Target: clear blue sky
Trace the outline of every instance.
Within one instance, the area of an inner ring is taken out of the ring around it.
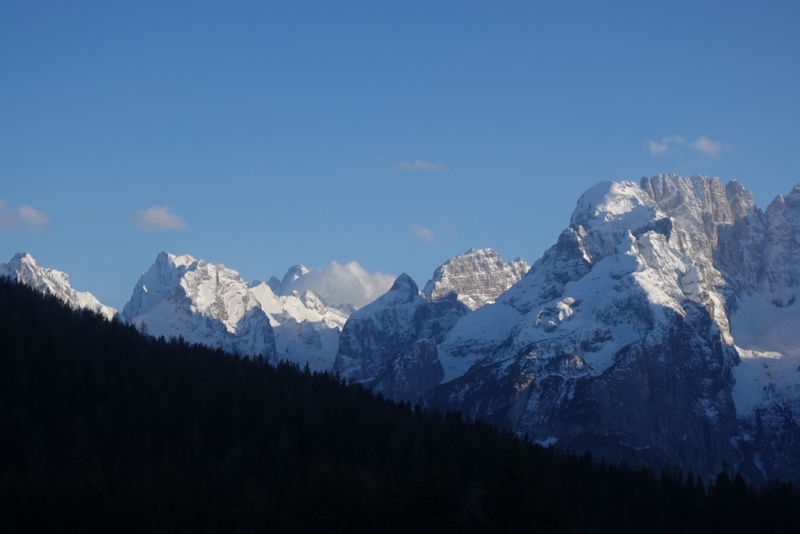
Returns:
[[[800,2],[262,2],[8,2],[0,4],[0,259],[28,250],[43,265],[68,272],[76,289],[93,292],[102,302],[120,309],[160,249],[227,264],[248,279],[282,275],[294,262],[316,267],[356,260],[368,271],[409,274],[422,286],[437,265],[471,247],[493,247],[507,259],[522,255],[532,264],[565,228],[579,194],[600,180],[635,180],[661,172],[716,175],[726,182],[734,178],[753,191],[761,208],[797,183],[800,146]]]

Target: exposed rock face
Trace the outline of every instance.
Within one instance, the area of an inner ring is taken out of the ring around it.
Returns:
[[[338,348],[338,338],[349,313],[330,307],[311,290],[279,295],[272,290],[274,283],[256,281],[248,286],[237,273],[221,264],[210,264],[187,255],[177,256],[162,252],[134,289],[133,296],[122,312],[123,319],[138,325],[146,323],[148,332],[154,335],[182,336],[187,340],[225,349],[246,356],[262,355],[273,360],[289,360],[317,371],[330,370]],[[284,279],[287,284],[310,272],[305,267],[297,265],[289,269]]]
[[[521,279],[528,272],[529,267],[525,261],[519,258],[507,263],[493,249],[472,249],[451,259],[435,270],[432,278],[426,285],[422,293],[432,302],[440,300],[452,294],[470,310],[474,310],[486,304],[493,303],[497,297]]]
[[[302,265],[296,264],[288,269],[280,283],[274,275],[268,282],[270,287],[276,295],[284,295],[291,294],[291,283],[310,273],[309,269]]]
[[[489,305],[461,318],[438,346],[438,357],[444,369],[443,382],[422,397],[426,405],[459,410],[530,435],[533,439],[572,448],[589,449],[608,458],[660,466],[675,464],[706,476],[720,470],[723,461],[742,470],[754,481],[776,476],[800,479],[800,453],[784,444],[800,439],[800,373],[800,310],[794,303],[800,279],[800,187],[773,202],[764,214],[755,207],[752,196],[734,181],[725,186],[717,179],[660,175],[640,183],[602,183],[583,194],[566,230],[523,279]]]
[[[310,290],[301,293],[294,291],[287,295],[276,295],[269,284],[262,282],[249,289],[270,319],[275,335],[276,348],[279,358],[296,362],[301,365],[308,363],[311,370],[326,371],[331,369],[339,344],[339,336],[349,315],[347,311],[330,306],[320,297]]]
[[[68,274],[56,270],[40,267],[34,258],[29,253],[18,253],[7,263],[0,263],[0,276],[9,278],[27,285],[32,288],[45,294],[53,295],[70,306],[74,309],[87,309],[99,314],[110,320],[117,314],[116,310],[100,303],[94,296],[87,292],[77,292],[71,287]]]
[[[435,345],[431,340],[439,326],[432,315],[427,300],[421,296],[415,283],[407,274],[401,274],[389,291],[372,303],[353,313],[345,325],[339,341],[339,349],[332,369],[343,378],[362,383],[397,399],[408,400],[416,398],[423,392],[438,384],[443,375],[442,370],[435,353]]]
[[[527,272],[527,263],[519,259],[506,264],[498,254],[490,249],[473,249],[450,260],[434,272],[434,276],[421,295],[412,279],[404,274],[398,278],[388,293],[351,315],[342,333],[339,349],[333,369],[344,378],[360,382],[393,398],[413,401],[440,382],[443,377],[443,371],[437,355],[437,346],[460,318],[481,305],[488,303]]]
[[[122,319],[138,326],[154,336],[177,337],[181,336],[187,341],[221,348],[227,351],[244,356],[254,356],[261,355],[273,361],[276,357],[274,335],[269,319],[238,273],[220,264],[210,264],[187,255],[175,256],[161,251],[149,270],[142,275],[122,313]]]

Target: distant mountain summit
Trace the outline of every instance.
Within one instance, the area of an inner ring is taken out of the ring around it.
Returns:
[[[66,273],[52,269],[41,267],[29,253],[18,253],[7,263],[0,263],[0,276],[6,277],[22,283],[42,293],[55,296],[75,309],[87,309],[97,313],[110,320],[117,314],[116,310],[102,304],[91,294],[87,292],[78,292],[71,287],[69,277]]]
[[[308,363],[313,370],[330,370],[338,346],[338,339],[348,314],[342,310],[330,307],[312,291],[292,292],[287,295],[275,294],[272,283],[256,281],[247,285],[237,272],[220,264],[211,264],[188,255],[177,256],[161,251],[149,270],[142,275],[122,313],[122,319],[137,325],[145,324],[149,334],[171,337],[183,336],[186,340],[221,348],[245,356],[262,355],[272,360],[285,359],[303,365]],[[308,270],[301,266],[294,266],[283,279],[290,280]]]
[[[478,249],[474,248],[449,260],[435,270],[432,278],[423,289],[423,293],[429,301],[437,301],[454,294],[457,300],[472,310],[494,302],[497,297],[521,279],[530,270],[528,264],[521,258],[505,263],[500,255],[492,249]]]
[[[188,255],[177,256],[161,251],[154,263],[140,278],[133,291],[131,299],[125,306],[121,314],[122,319],[143,329],[154,336],[177,337],[181,336],[187,341],[221,348],[227,351],[244,356],[261,356],[274,360],[276,356],[274,334],[268,317],[237,272],[220,264],[211,264]]]
[[[454,258],[437,268],[422,294],[409,275],[401,274],[387,293],[351,315],[343,330],[333,370],[344,378],[360,382],[393,398],[404,400],[414,400],[441,381],[445,373],[437,356],[437,346],[458,321],[473,310],[492,301],[510,286],[521,279],[528,270],[527,264],[521,258],[506,264],[497,253],[490,249],[473,249]]]
[[[328,305],[324,300],[310,289],[301,293],[295,290],[286,295],[274,293],[270,284],[262,282],[250,290],[269,317],[275,333],[276,345],[279,357],[304,365],[307,362],[312,370],[326,371],[330,369],[338,348],[340,334],[349,315],[348,311]]]

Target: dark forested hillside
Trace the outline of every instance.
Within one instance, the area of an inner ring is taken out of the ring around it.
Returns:
[[[290,365],[271,366],[259,359],[245,360],[178,340],[152,339],[119,322],[108,322],[91,313],[72,310],[25,287],[0,279],[0,532],[185,532],[486,532],[800,532],[800,498],[789,485],[775,482],[757,492],[734,473],[722,473],[713,481],[702,481],[687,473],[638,471],[563,454],[531,444],[485,424],[466,422],[457,414],[425,413],[407,404],[393,403],[325,374],[310,374]]]

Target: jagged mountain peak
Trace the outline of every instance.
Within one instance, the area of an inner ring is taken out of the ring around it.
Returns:
[[[178,256],[161,250],[149,269],[141,277],[123,311],[123,319],[137,325],[147,323],[147,329],[152,335],[182,336],[187,340],[224,348],[243,355],[262,354],[269,358],[288,359],[302,364],[309,363],[314,370],[329,370],[338,348],[338,337],[350,312],[345,309],[331,307],[312,290],[294,291],[290,289],[282,293],[274,287],[274,277],[268,282],[254,281],[247,285],[237,272],[221,263],[210,263],[187,254]],[[310,272],[304,266],[296,265],[289,269],[285,280],[293,280]]]
[[[422,292],[431,303],[452,296],[471,310],[493,302],[502,293],[524,276],[530,268],[521,257],[506,264],[497,252],[489,248],[471,248],[466,253],[455,256],[436,269],[431,280],[426,285]]]
[[[274,294],[279,295],[281,288],[281,282],[276,276],[272,276],[266,283],[271,289]],[[254,282],[251,287],[257,286],[258,284]]]
[[[308,274],[311,271],[301,264],[297,264],[290,267],[285,274],[280,284],[280,294],[287,294],[291,293],[291,284],[297,280]]]
[[[268,358],[275,358],[274,335],[268,318],[237,271],[227,268],[222,264],[208,263],[188,255],[177,256],[161,250],[152,265],[141,277],[134,288],[131,299],[123,308],[122,319],[138,326],[146,324],[149,333],[156,336],[175,337],[181,336],[186,340],[222,348],[231,352],[245,356],[263,355]]]
[[[34,289],[43,293],[53,295],[72,307],[76,309],[86,309],[96,312],[110,320],[117,314],[116,310],[102,304],[91,294],[87,292],[78,292],[71,287],[69,277],[66,273],[53,269],[41,267],[35,259],[28,252],[16,253],[8,263],[0,263],[0,276],[4,276],[25,284]]]
[[[589,189],[580,196],[571,218],[571,226],[587,226],[590,221],[597,221],[601,223],[613,222],[619,218],[633,211],[643,211],[651,215],[656,207],[652,199],[641,186],[631,181],[615,182],[607,181],[598,184]]]
[[[188,254],[180,255],[174,255],[166,251],[161,250],[157,255],[155,262],[156,264],[175,267],[188,267],[199,260]]]
[[[407,294],[414,296],[418,295],[419,293],[418,287],[412,278],[407,273],[401,273],[396,279],[389,291],[392,292]]]
[[[355,380],[394,398],[413,401],[444,378],[444,370],[438,359],[436,346],[459,319],[492,300],[524,275],[529,268],[523,259],[506,264],[494,250],[473,248],[453,258],[438,268],[422,294],[411,277],[404,273],[397,278],[388,292],[351,315],[343,331],[333,370],[345,378]]]

